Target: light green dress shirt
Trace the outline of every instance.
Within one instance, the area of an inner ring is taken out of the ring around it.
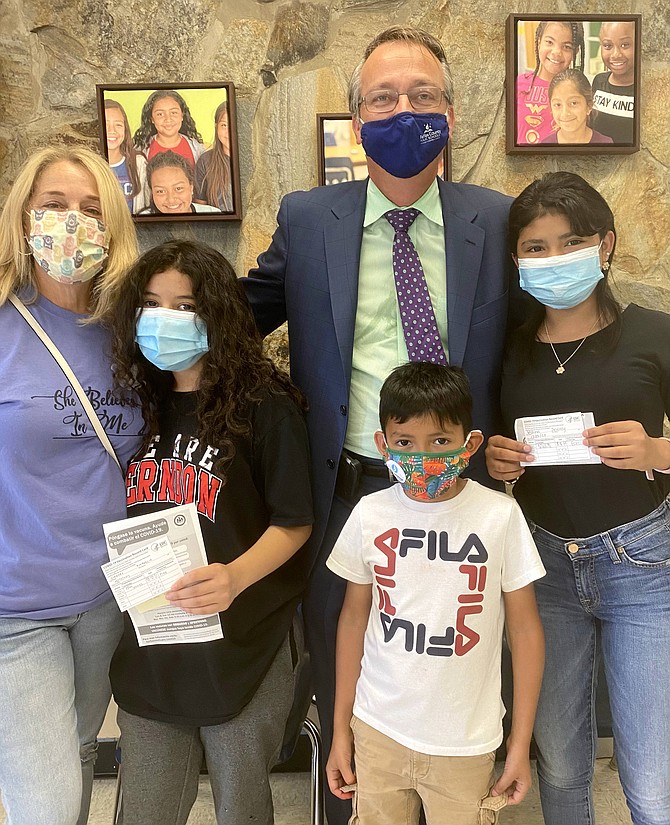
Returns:
[[[352,371],[349,399],[349,415],[345,446],[350,451],[370,457],[379,457],[373,441],[374,432],[379,429],[379,391],[384,380],[395,367],[408,361],[407,352],[397,299],[392,264],[393,228],[383,216],[387,211],[399,208],[385,197],[370,179],[368,183],[359,270],[358,298],[355,323]],[[437,180],[412,206],[420,212],[409,230],[409,235],[417,250],[422,264],[442,343],[448,358],[446,260],[443,215]]]

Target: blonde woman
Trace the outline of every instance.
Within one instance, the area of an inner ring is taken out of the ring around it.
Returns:
[[[69,380],[14,303],[19,298],[63,354],[94,407],[123,469],[139,444],[142,421],[137,406],[113,393],[107,332],[97,323],[137,253],[135,232],[127,205],[113,173],[102,158],[83,148],[58,147],[41,150],[23,165],[9,194],[0,219],[0,450],[3,470],[0,476],[0,738],[0,790],[9,825],[83,825],[87,820],[97,736],[110,696],[108,666],[123,625],[99,567],[106,558],[101,523],[125,517],[124,479],[115,461],[101,444]]]

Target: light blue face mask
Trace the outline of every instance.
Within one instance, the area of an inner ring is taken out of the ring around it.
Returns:
[[[191,368],[209,349],[205,322],[193,312],[156,308],[142,308],[137,320],[135,340],[145,358],[161,370],[177,372]]]
[[[599,252],[602,242],[597,246],[589,247],[562,255],[540,258],[518,258],[520,284],[521,288],[546,306],[556,309],[563,309],[575,307],[589,297],[600,280],[604,278],[601,266]]]

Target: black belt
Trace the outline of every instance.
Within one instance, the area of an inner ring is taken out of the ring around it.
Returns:
[[[389,479],[389,470],[381,459],[375,459],[355,453],[349,450],[345,450],[346,453],[360,462],[362,473],[367,476],[383,478]]]

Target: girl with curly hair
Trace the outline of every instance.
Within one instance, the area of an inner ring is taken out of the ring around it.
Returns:
[[[277,759],[293,697],[293,678],[301,643],[294,624],[295,609],[307,576],[307,557],[300,549],[310,535],[312,519],[307,440],[300,394],[266,356],[242,288],[227,260],[212,248],[187,241],[172,241],[146,252],[131,268],[113,309],[113,355],[118,385],[137,390],[147,422],[144,444],[127,473],[128,516],[138,516],[193,501],[197,506],[209,565],[185,573],[165,595],[171,605],[194,615],[220,614],[224,638],[200,643],[139,647],[129,619],[111,667],[112,686],[119,708],[123,762],[123,801],[125,821],[140,825],[185,824],[196,795],[203,753],[207,761],[218,823],[256,822],[272,825],[273,815],[268,773]]]
[[[184,157],[192,169],[205,150],[202,139],[191,114],[188,105],[182,96],[174,90],[156,90],[149,96],[142,110],[140,127],[135,133],[133,141],[137,149],[150,160],[158,153],[170,150]]]

